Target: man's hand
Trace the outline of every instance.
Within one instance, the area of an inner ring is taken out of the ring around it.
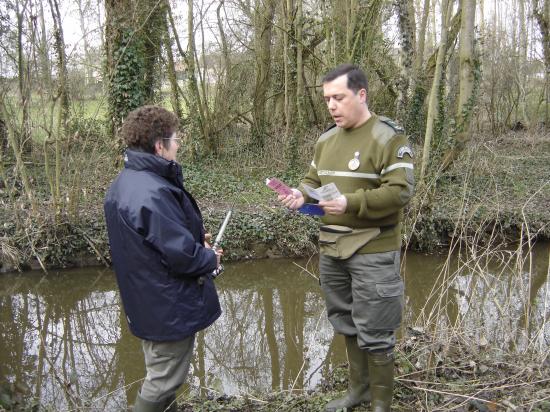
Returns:
[[[302,194],[298,189],[292,188],[292,194],[284,196],[285,195],[279,195],[278,200],[285,206],[290,209],[298,209],[304,204],[305,200]]]
[[[345,213],[347,206],[347,201],[346,196],[342,195],[337,198],[333,200],[329,201],[320,201],[319,204],[323,209],[326,214],[336,215],[340,215]]]

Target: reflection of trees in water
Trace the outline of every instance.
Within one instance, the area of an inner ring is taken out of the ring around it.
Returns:
[[[205,353],[198,352],[199,357],[204,356],[205,367],[205,386],[223,392],[235,393],[265,386],[261,379],[261,375],[269,370],[266,360],[261,329],[263,313],[261,309],[261,300],[255,290],[221,290],[220,296],[223,312],[222,316],[205,332]]]
[[[10,296],[0,296],[0,317],[3,352],[1,357],[2,374],[12,381],[27,384],[44,405],[53,405],[57,408],[80,408],[90,406],[92,410],[116,409],[114,397],[106,395],[120,386],[117,361],[113,355],[120,335],[116,320],[118,316],[118,297],[114,291],[93,292],[87,291],[88,287],[73,287],[74,281],[67,280],[64,284],[72,293],[65,293],[58,286],[58,280],[43,278],[38,285],[28,282]]]
[[[233,394],[263,391],[269,388],[274,391],[303,388],[307,376],[307,384],[315,384],[321,373],[321,364],[327,354],[328,344],[332,338],[332,330],[325,318],[319,319],[323,314],[324,303],[319,293],[312,293],[302,288],[292,288],[287,286],[274,288],[262,287],[255,289],[221,289],[220,298],[224,312],[221,318],[205,332],[205,350],[197,349],[198,360],[194,361],[195,374],[201,387],[205,386],[216,391]],[[312,372],[316,373],[316,380],[309,376]],[[203,376],[203,363],[206,370]]]
[[[304,356],[304,307],[305,293],[297,292],[289,288],[281,291],[281,306],[283,314],[283,324],[286,352],[284,367],[283,382],[283,389],[302,389],[304,378],[302,364],[306,359]]]
[[[456,283],[460,293],[458,300],[459,308],[464,328],[468,331],[478,331],[476,337],[485,336],[489,341],[510,349],[523,351],[533,344],[532,349],[546,350],[550,343],[550,326],[546,319],[550,302],[548,286],[548,264],[544,265],[536,262],[547,262],[549,252],[540,250],[535,257],[532,250],[524,255],[521,251],[516,251],[503,259],[496,265],[489,260],[483,267],[475,268],[468,275],[457,278]]]
[[[448,336],[459,334],[478,343],[485,340],[502,348],[524,351],[528,348],[546,351],[550,344],[550,325],[548,315],[550,304],[550,288],[548,280],[548,266],[549,252],[548,247],[543,246],[525,251],[520,248],[510,251],[471,248],[459,255],[448,259],[440,270],[439,275],[425,304],[418,313],[418,317],[426,324],[430,324],[438,331]]]
[[[280,387],[280,373],[279,350],[277,340],[277,336],[275,332],[274,306],[273,301],[273,294],[265,288],[261,288],[260,293],[262,298],[263,312],[265,317],[264,326],[264,332],[267,342],[271,364],[271,389],[276,392]]]
[[[112,274],[74,272],[63,276],[3,275],[0,280],[0,375],[14,382],[23,383],[46,404],[55,405],[60,408],[89,406],[90,411],[121,410],[134,399],[144,374],[143,358],[140,341],[129,333]],[[334,338],[324,310],[324,302],[317,284],[293,265],[277,261],[272,268],[264,262],[252,262],[228,267],[224,278],[217,282],[223,311],[222,317],[203,333],[197,335],[197,350],[193,365],[192,387],[211,388],[229,394],[286,390],[312,387],[336,365],[346,361],[343,340]],[[502,255],[498,266],[493,260],[470,255],[442,264],[440,257],[407,258],[406,279],[410,318],[414,319],[423,313],[437,320],[437,327],[483,334],[492,342],[501,343],[519,341],[516,330],[527,330],[520,343],[525,347],[528,337],[535,347],[547,347],[550,339],[549,321],[550,293],[548,281],[548,246],[532,255]],[[440,272],[446,273],[445,283],[435,279]],[[432,288],[437,292],[426,304],[426,298]]]
[[[143,357],[140,341],[129,332],[112,274],[74,272],[66,275],[42,277],[34,274],[22,276],[4,275],[0,280],[0,374],[12,382],[25,383],[44,405],[52,405],[53,409],[122,410],[134,399],[144,374]],[[192,387],[212,388],[230,394],[286,390],[314,386],[331,368],[324,363],[340,363],[345,360],[343,345],[332,345],[333,332],[324,312],[324,302],[317,285],[308,278],[301,279],[295,267],[288,263],[292,270],[287,273],[280,270],[274,278],[256,273],[235,277],[239,282],[219,282],[220,296],[224,313],[221,318],[203,333],[197,335],[196,354],[193,364]]]

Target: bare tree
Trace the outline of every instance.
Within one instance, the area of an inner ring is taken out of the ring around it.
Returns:
[[[414,64],[415,80],[418,76],[420,71],[423,64],[425,52],[426,35],[428,18],[430,9],[430,0],[424,0],[424,3],[422,11],[422,17],[420,25],[417,45],[417,49]]]
[[[518,0],[519,19],[518,58],[519,68],[517,75],[516,83],[518,88],[518,105],[519,117],[525,126],[529,126],[530,122],[528,117],[526,108],[527,102],[527,95],[526,90],[528,78],[527,65],[527,34],[526,19],[525,0]]]
[[[92,80],[93,74],[92,58],[90,50],[89,39],[89,35],[87,26],[86,21],[86,16],[91,6],[90,0],[77,0],[76,3],[78,11],[79,22],[82,33],[82,38],[84,51],[85,71],[86,74],[85,79],[86,85],[89,85]]]
[[[172,38],[170,34],[169,23],[169,15],[167,12],[164,19],[164,31],[163,42],[167,58],[167,75],[170,85],[171,90],[170,97],[172,109],[179,119],[182,119],[183,115],[180,98],[180,90],[179,88],[172,45]],[[166,9],[170,10],[170,3],[166,0]]]
[[[21,124],[20,133],[14,136],[21,150],[25,151],[30,139],[30,105],[31,93],[30,89],[31,85],[30,72],[30,68],[27,59],[25,55],[23,39],[24,35],[24,24],[27,17],[27,12],[30,5],[28,0],[21,1],[15,0],[15,10],[17,22],[17,59],[18,77],[19,93],[21,104]]]
[[[412,83],[413,71],[413,66],[416,44],[416,30],[414,4],[412,0],[397,0],[396,3],[401,41],[401,60],[398,92],[397,107],[396,111],[398,120],[403,121],[405,116],[405,111],[409,101],[410,87]]]
[[[69,102],[67,80],[67,70],[64,38],[63,34],[61,14],[60,15],[58,0],[49,0],[52,17],[54,24],[55,49],[57,56],[57,75],[58,79],[57,96],[59,100],[59,105],[57,123],[57,132],[55,136],[55,189],[54,204],[59,204],[60,196],[62,155],[61,150],[61,144],[66,134],[69,106]]]
[[[545,108],[545,125],[546,129],[550,128],[550,0],[533,0],[533,14],[538,24],[542,36],[543,54],[544,58],[545,74],[546,101]]]
[[[475,101],[475,72],[476,68],[474,47],[475,25],[475,11],[476,7],[475,0],[461,0],[461,23],[459,53],[459,92],[455,122],[456,125],[451,149],[445,155],[442,164],[444,169],[454,162],[471,137],[471,119]]]
[[[430,157],[432,139],[437,110],[437,106],[440,84],[442,80],[442,74],[449,28],[451,24],[450,16],[452,15],[453,0],[442,0],[441,38],[438,50],[434,76],[429,97],[426,131],[425,134],[421,167],[420,180],[420,184],[423,184],[424,179]]]
[[[255,77],[253,99],[253,132],[252,130],[253,141],[261,147],[263,146],[267,122],[265,110],[268,92],[270,87],[271,73],[271,59],[272,29],[275,10],[275,1],[271,0],[256,0],[254,8],[254,44],[255,66]]]

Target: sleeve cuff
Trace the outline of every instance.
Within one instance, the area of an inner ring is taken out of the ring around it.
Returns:
[[[356,193],[352,193],[350,194],[345,194],[344,197],[345,195],[347,201],[347,205],[346,212],[349,213],[356,213],[360,210],[361,206],[362,198],[361,200],[362,195]]]
[[[302,194],[304,199],[304,203],[308,203],[312,201],[313,199],[312,200],[309,196],[301,186],[300,184],[298,188],[297,188]]]

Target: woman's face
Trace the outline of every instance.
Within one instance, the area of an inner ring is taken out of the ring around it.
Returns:
[[[180,146],[181,138],[177,137],[177,133],[175,131],[170,138],[164,138],[163,141],[156,145],[156,154],[160,156],[169,161],[176,161],[177,152]]]

